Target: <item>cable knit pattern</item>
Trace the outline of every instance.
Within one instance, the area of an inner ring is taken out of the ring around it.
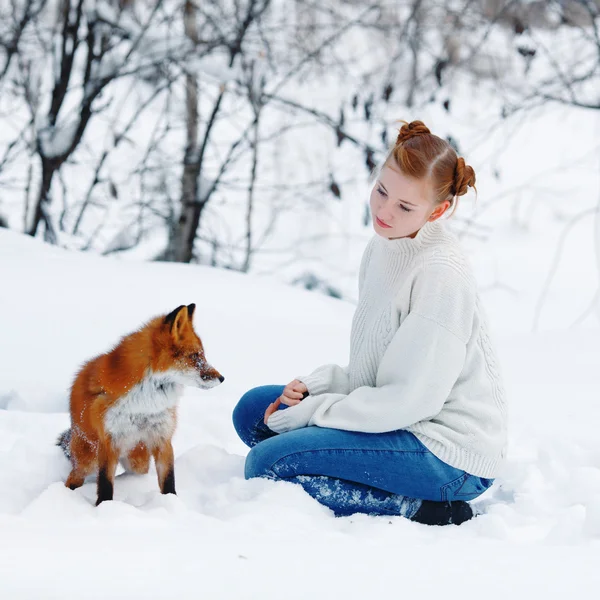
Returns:
[[[444,462],[474,475],[487,478],[495,477],[506,450],[506,402],[502,376],[489,334],[485,314],[480,302],[474,277],[457,239],[437,221],[425,225],[413,239],[388,240],[375,235],[365,250],[359,273],[359,301],[353,318],[348,366],[326,365],[305,376],[298,377],[308,388],[310,396],[297,405],[275,413],[267,421],[272,430],[282,432],[310,425],[366,432],[379,432],[403,429],[413,432],[422,443]]]

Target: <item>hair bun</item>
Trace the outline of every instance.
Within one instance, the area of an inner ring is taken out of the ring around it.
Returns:
[[[476,180],[475,173],[472,167],[466,164],[464,158],[459,157],[457,161],[455,171],[453,196],[461,196],[467,193],[468,187],[475,187],[475,182]]]
[[[396,145],[401,144],[414,137],[431,133],[428,127],[421,121],[416,120],[410,123],[403,121],[404,125],[402,126],[400,130],[396,141]]]

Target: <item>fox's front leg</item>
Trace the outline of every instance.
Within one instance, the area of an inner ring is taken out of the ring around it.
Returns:
[[[114,481],[115,474],[119,456],[118,452],[112,445],[109,439],[100,441],[98,452],[98,468],[97,491],[97,498],[96,507],[102,502],[113,499]]]
[[[158,447],[154,449],[153,454],[157,470],[159,486],[162,494],[167,494],[171,493],[176,494],[175,488],[174,467],[174,455],[172,445],[170,439]]]

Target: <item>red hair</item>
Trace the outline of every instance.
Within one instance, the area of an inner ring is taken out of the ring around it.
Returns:
[[[404,125],[400,129],[395,145],[387,159],[386,165],[392,157],[404,175],[418,179],[427,179],[432,183],[436,196],[435,204],[439,204],[447,200],[454,204],[454,199],[467,193],[469,186],[476,190],[475,183],[476,179],[474,169],[465,163],[464,158],[458,156],[456,152],[449,142],[431,133],[422,121],[413,121],[409,123],[403,120]]]

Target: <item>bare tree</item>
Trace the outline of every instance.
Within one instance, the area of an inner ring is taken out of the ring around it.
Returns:
[[[213,129],[220,116],[221,108],[226,91],[225,87],[221,86],[214,101],[208,118],[203,128],[201,140],[197,137],[199,133],[198,100],[198,85],[195,73],[187,73],[186,78],[186,126],[187,136],[182,179],[182,189],[181,210],[178,218],[172,225],[169,245],[163,258],[180,262],[188,262],[192,260],[194,252],[194,243],[203,210],[216,186],[206,183],[203,190],[199,184],[207,181],[203,172],[205,156],[213,134]],[[261,17],[269,7],[270,0],[249,0],[242,11],[235,13],[236,21],[230,38],[226,41],[228,53],[228,68],[232,68],[238,57],[242,52],[244,43],[249,30]],[[185,34],[194,43],[198,42],[197,8],[189,0],[184,7]],[[204,14],[204,18],[211,18],[211,14]]]
[[[61,25],[60,45],[55,51],[53,63],[57,65],[50,106],[42,117],[36,133],[36,149],[41,162],[41,182],[28,231],[29,235],[35,235],[41,222],[45,227],[45,238],[52,242],[56,241],[56,231],[47,209],[51,199],[51,189],[54,176],[79,146],[93,113],[93,105],[108,85],[131,69],[132,56],[143,41],[162,2],[158,0],[146,20],[136,32],[122,31],[111,19],[119,14],[100,10],[111,8],[110,4],[97,4],[95,11],[86,10],[85,0],[61,0],[59,18]],[[78,77],[81,96],[78,109],[61,121],[67,96]],[[84,55],[82,73],[76,73],[76,56],[82,47]],[[39,100],[29,102],[33,117],[39,117]],[[34,98],[36,92],[31,88],[27,92],[27,98]]]
[[[9,28],[0,28],[2,86],[20,103],[18,131],[0,155],[0,186],[19,182],[21,217],[26,232],[57,242],[105,253],[124,252],[154,233],[164,244],[164,251],[148,250],[148,255],[172,261],[195,261],[248,271],[287,210],[301,206],[325,212],[348,201],[353,184],[364,180],[389,147],[390,116],[431,101],[444,102],[446,110],[452,109],[444,88],[458,69],[467,70],[494,27],[510,28],[508,16],[516,2],[507,2],[493,10],[481,0],[405,0],[396,3],[362,2],[355,0],[148,0],[142,3],[113,0],[13,0]],[[361,167],[341,176],[333,165],[319,165],[311,179],[278,179],[270,173],[275,154],[300,131],[309,131],[303,140],[309,146],[315,133],[328,141],[328,154],[345,153]],[[321,237],[321,232],[305,231],[305,242],[290,243],[282,263]],[[314,90],[329,89],[331,98],[320,98]]]

